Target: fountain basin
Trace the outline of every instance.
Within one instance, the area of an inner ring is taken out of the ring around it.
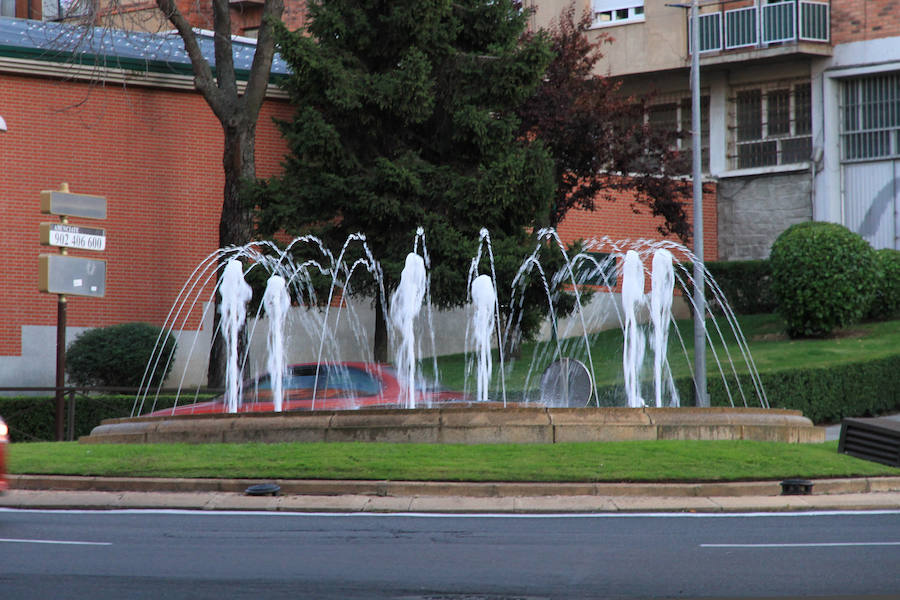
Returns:
[[[751,408],[649,408],[608,407],[604,408],[550,408],[541,406],[485,407],[475,405],[417,409],[369,409],[349,411],[322,411],[287,413],[256,413],[141,417],[105,420],[88,435],[79,439],[80,443],[120,443],[365,442],[474,444],[479,443],[546,443],[672,439],[691,440],[749,440],[797,443],[824,442],[825,432],[796,410]]]

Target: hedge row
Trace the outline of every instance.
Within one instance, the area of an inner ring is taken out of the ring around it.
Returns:
[[[760,378],[771,407],[799,410],[817,424],[838,422],[845,417],[866,417],[900,410],[900,388],[895,384],[900,369],[900,354],[884,358],[824,368],[813,368],[761,373]],[[55,400],[47,397],[0,397],[0,412],[9,426],[12,441],[49,441],[55,438]],[[131,416],[134,396],[78,396],[76,400],[74,430],[75,438],[86,435],[104,419]],[[729,406],[728,394],[721,378],[711,376],[707,382],[711,406]],[[623,387],[619,386],[602,386],[599,390],[600,406],[624,406],[626,402]],[[694,404],[694,384],[689,377],[675,381],[682,404],[688,406]],[[740,375],[740,385],[747,397],[747,406],[759,406],[750,375]],[[743,406],[744,402],[732,377],[728,381],[735,406]],[[176,400],[172,395],[157,399],[156,409],[171,407]],[[645,390],[645,396],[650,397],[650,390]]]
[[[900,371],[900,355],[825,368],[810,368],[760,373],[760,378],[771,408],[798,409],[816,424],[839,422],[843,417],[861,417],[872,416],[900,410],[900,387],[896,386],[897,376]],[[721,378],[709,377],[707,384],[711,406],[730,406]],[[684,405],[694,404],[694,386],[691,378],[677,381],[680,396]],[[741,375],[740,385],[748,396],[747,406],[758,406],[749,375]],[[735,406],[744,406],[743,400],[738,397],[733,378],[729,381]]]
[[[799,410],[816,424],[835,423],[846,417],[861,417],[874,416],[900,410],[900,386],[895,385],[900,371],[900,354],[890,357],[825,368],[812,368],[760,373],[760,380],[771,408],[779,408]],[[739,389],[743,390],[747,407],[760,407],[753,383],[749,375],[740,375],[740,389],[732,375],[727,380],[734,406],[744,407],[745,402]],[[730,406],[729,395],[721,377],[709,376],[707,387],[711,406]],[[600,406],[625,406],[627,402],[623,387],[619,385],[608,385],[599,388]],[[693,378],[682,378],[675,381],[682,406],[693,406],[695,397]],[[653,390],[647,385],[642,391],[646,400],[652,398]]]
[[[737,314],[754,314],[775,312],[777,308],[777,301],[771,288],[771,268],[768,260],[744,260],[740,261],[704,262],[706,269],[718,286],[732,310]],[[708,303],[716,305],[716,294],[708,283],[705,287],[705,295]],[[693,266],[686,262],[684,266],[688,273],[693,273]],[[688,294],[693,295],[693,287],[688,280]]]
[[[49,397],[26,396],[28,397],[0,397],[0,413],[10,429],[10,437],[13,442],[42,441],[51,441],[55,439],[55,398]],[[135,398],[133,395],[91,396],[76,395],[74,417],[74,438],[89,435],[92,429],[104,419],[130,417]],[[156,409],[171,407],[175,401],[174,396],[161,397],[157,400]],[[69,404],[67,400],[64,424],[68,422],[68,414]]]

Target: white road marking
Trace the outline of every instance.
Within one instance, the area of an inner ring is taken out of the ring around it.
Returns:
[[[113,543],[107,542],[72,541],[68,540],[50,540],[1,538],[0,538],[0,543],[18,543],[41,544],[68,545],[78,545],[101,546],[109,546]]]
[[[457,513],[387,512],[383,513],[358,511],[352,512],[293,511],[289,510],[275,511],[241,510],[177,509],[139,508],[117,509],[49,509],[0,507],[0,513],[63,514],[85,514],[96,515],[137,514],[182,515],[216,517],[221,516],[268,517],[277,518],[318,517],[351,518],[393,518],[397,517],[432,518],[458,518],[462,519],[479,518],[524,519],[604,519],[659,518],[717,519],[728,518],[767,518],[847,516],[900,515],[899,509],[842,510],[815,510],[795,512],[788,511],[752,512],[619,512],[597,513],[592,512],[570,513],[493,513],[487,512]]]
[[[869,546],[900,546],[900,541],[891,541],[887,542],[825,542],[817,543],[813,542],[807,543],[773,543],[743,544],[736,543],[730,544],[699,544],[703,548],[807,548],[830,547]]]

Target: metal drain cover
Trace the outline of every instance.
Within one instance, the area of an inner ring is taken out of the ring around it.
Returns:
[[[276,496],[280,491],[280,486],[273,483],[264,483],[250,486],[244,491],[245,495],[254,496],[262,496],[267,495]]]

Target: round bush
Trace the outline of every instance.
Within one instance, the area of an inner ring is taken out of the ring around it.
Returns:
[[[880,249],[875,252],[876,260],[880,273],[879,281],[876,287],[874,298],[867,317],[876,320],[887,320],[900,315],[900,250],[888,249]]]
[[[78,336],[66,350],[66,371],[72,384],[88,386],[131,387],[140,387],[151,355],[155,362],[160,350],[153,354],[161,329],[144,323],[127,323],[103,328],[91,329]],[[174,358],[176,343],[170,332],[166,337],[162,353],[150,383],[156,386],[167,377],[171,369],[173,360],[169,360],[170,355]]]
[[[826,337],[836,329],[858,321],[867,314],[873,298],[878,278],[878,271],[875,252],[863,238],[840,225],[826,222],[807,222],[791,226],[780,235],[773,245],[770,257],[772,272],[772,288],[778,300],[778,310],[787,322],[788,335],[792,337]]]

